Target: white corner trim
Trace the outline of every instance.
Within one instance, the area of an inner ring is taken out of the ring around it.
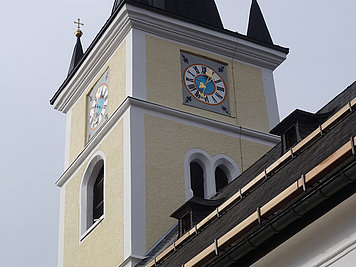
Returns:
[[[128,33],[125,39],[126,41],[126,66],[126,73],[125,71],[126,77],[126,89],[125,87],[126,92],[126,96],[132,96],[133,84],[133,70],[132,72],[133,66],[133,30],[131,29]]]
[[[65,154],[64,165],[64,169],[67,169],[69,165],[70,159],[70,152],[71,134],[71,125],[72,113],[72,109],[71,109],[67,112],[66,117],[66,123],[65,142]]]
[[[133,79],[132,86],[132,92],[129,96],[137,98],[146,100],[146,57],[147,59],[146,52],[146,34],[139,30],[133,28],[132,44],[132,48],[133,52],[132,57],[132,69],[129,70],[133,73],[131,75]]]
[[[264,68],[261,68],[262,72],[262,76],[264,89],[266,107],[268,116],[269,129],[273,129],[280,121],[278,107],[277,99],[275,89],[273,74],[272,70]]]
[[[134,106],[143,109],[147,113],[151,113],[158,116],[168,117],[173,120],[203,128],[212,131],[242,139],[248,140],[269,146],[275,146],[280,140],[279,136],[263,133],[238,126],[210,119],[189,113],[166,107],[146,101],[129,97],[127,97],[124,101],[87,145],[85,146],[83,150],[65,171],[60,178],[56,181],[56,185],[60,187],[64,185],[88,157],[94,149],[103,139],[106,135],[121,119],[130,106]]]
[[[227,176],[229,183],[233,181],[240,174],[240,170],[238,166],[229,156],[222,154],[218,154],[212,157],[206,152],[202,149],[194,148],[187,152],[184,158],[184,167],[185,189],[185,196],[187,201],[193,197],[193,192],[191,186],[190,163],[193,161],[198,162],[202,168],[204,173],[204,198],[209,199],[216,195],[215,172],[216,167],[222,165]]]
[[[58,267],[63,267],[64,265],[64,238],[65,218],[65,199],[66,189],[67,188],[64,187],[60,188],[60,198],[59,217],[59,229],[58,248]]]
[[[138,255],[144,255],[146,251],[146,171],[145,154],[146,150],[145,137],[145,127],[144,114],[133,105],[130,110],[130,126],[131,134],[130,132],[131,144],[130,148],[131,150],[131,202],[131,225],[132,229],[131,233],[132,243],[132,249],[131,254]]]
[[[124,115],[123,122],[123,165],[124,175],[123,179],[124,201],[124,245],[124,258],[130,258],[132,247],[132,240],[131,236],[132,226],[132,219],[131,215],[132,211],[131,207],[132,203],[131,174],[131,129],[130,124],[131,126],[130,115],[130,106],[127,111]]]
[[[130,255],[117,267],[133,267],[144,259],[146,258],[141,256],[135,255]]]

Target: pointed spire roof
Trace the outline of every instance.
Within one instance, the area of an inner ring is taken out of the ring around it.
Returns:
[[[257,2],[257,0],[252,0],[252,2],[250,12],[249,22],[247,36],[252,39],[268,44],[273,44],[273,42],[268,29],[261,10]]]
[[[83,34],[81,30],[80,31],[80,26],[85,24],[80,22],[80,19],[78,19],[78,21],[73,23],[78,24],[78,27],[75,33],[75,35],[77,38],[77,40],[74,48],[72,57],[69,69],[68,74],[69,75],[77,65],[81,59],[84,53],[83,52],[82,44],[80,39]]]
[[[161,9],[178,16],[182,17],[215,27],[223,29],[223,25],[216,5],[214,0],[199,0],[201,1],[193,0],[130,0],[115,0],[112,12],[114,13],[119,6],[123,2],[136,2],[150,6],[156,8]]]

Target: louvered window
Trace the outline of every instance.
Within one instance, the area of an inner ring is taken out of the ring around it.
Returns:
[[[217,167],[215,171],[215,178],[216,188],[216,192],[218,192],[224,188],[228,183],[228,179],[226,174],[224,170],[220,167]]]
[[[191,188],[193,192],[193,195],[197,197],[204,198],[204,172],[202,168],[199,163],[195,162],[191,162],[190,165],[191,184]]]
[[[104,213],[104,167],[102,166],[98,174],[94,184],[93,191],[93,223],[101,217]]]

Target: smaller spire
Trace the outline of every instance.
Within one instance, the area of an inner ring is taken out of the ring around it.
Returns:
[[[79,18],[73,23],[77,24],[77,30],[75,31],[75,35],[77,38],[76,45],[75,45],[71,61],[69,69],[68,74],[69,75],[77,65],[81,59],[84,53],[83,54],[83,50],[81,42],[80,37],[82,37],[83,33],[80,28],[80,27],[84,25],[85,24],[81,23]]]
[[[258,41],[268,44],[273,44],[273,42],[268,29],[261,10],[257,2],[257,0],[252,0],[252,2],[250,12],[249,22],[247,36]]]

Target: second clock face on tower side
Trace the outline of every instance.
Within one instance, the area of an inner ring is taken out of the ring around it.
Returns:
[[[108,118],[108,105],[109,95],[108,80],[109,74],[107,70],[101,77],[91,91],[88,97],[88,106],[87,129],[87,140],[90,140],[93,136]]]
[[[184,104],[211,111],[228,116],[230,116],[229,93],[226,81],[227,81],[227,75],[226,73],[227,65],[201,57],[190,54],[191,53],[181,52],[182,81],[183,99]]]

